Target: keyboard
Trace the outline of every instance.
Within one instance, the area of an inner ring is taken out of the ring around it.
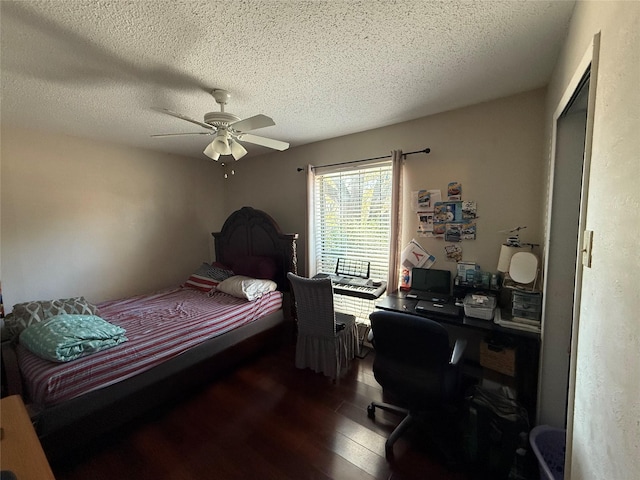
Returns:
[[[374,300],[380,297],[386,291],[386,282],[381,282],[381,285],[376,287],[367,285],[365,285],[333,284],[334,292],[338,294],[356,297],[365,299]]]
[[[366,278],[361,278],[347,277],[331,275],[330,277],[335,284],[343,285],[360,286],[369,286],[370,280]]]
[[[386,282],[380,282],[380,285],[373,285],[373,281],[370,279],[355,277],[346,277],[333,274],[325,274],[321,273],[314,276],[314,278],[332,278],[334,292],[338,294],[366,299],[374,300],[380,297],[386,290]]]

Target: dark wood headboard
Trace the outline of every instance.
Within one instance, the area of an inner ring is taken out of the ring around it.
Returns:
[[[277,283],[279,291],[289,291],[290,286],[286,276],[287,272],[297,273],[297,258],[296,241],[299,234],[284,234],[275,220],[265,212],[249,207],[243,207],[230,215],[225,222],[220,232],[213,232],[216,255],[216,261],[233,268],[238,262],[248,258],[267,258],[272,259],[276,267],[273,280]]]

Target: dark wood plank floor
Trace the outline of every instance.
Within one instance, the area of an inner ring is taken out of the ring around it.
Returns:
[[[460,468],[450,467],[431,445],[422,441],[418,431],[399,440],[395,447],[395,459],[390,465],[384,457],[384,441],[400,419],[392,414],[376,413],[375,422],[367,417],[366,408],[371,400],[382,400],[382,392],[371,371],[373,353],[354,361],[348,375],[336,385],[320,374],[294,368],[294,347],[286,345],[242,366],[198,391],[189,393],[183,401],[153,412],[131,425],[105,437],[82,452],[75,452],[52,466],[58,480],[233,479],[388,479],[392,480],[431,479],[467,479],[472,477]]]

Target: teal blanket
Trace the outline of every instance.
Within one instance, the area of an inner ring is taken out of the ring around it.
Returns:
[[[59,314],[43,322],[31,325],[21,333],[19,342],[32,352],[42,358],[57,362],[65,362],[119,345],[127,340],[124,328],[114,325],[95,315],[83,315]]]

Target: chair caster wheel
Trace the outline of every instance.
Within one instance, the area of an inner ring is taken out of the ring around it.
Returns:
[[[367,412],[368,418],[373,419],[375,418],[375,407],[372,405],[368,405],[367,408]]]

